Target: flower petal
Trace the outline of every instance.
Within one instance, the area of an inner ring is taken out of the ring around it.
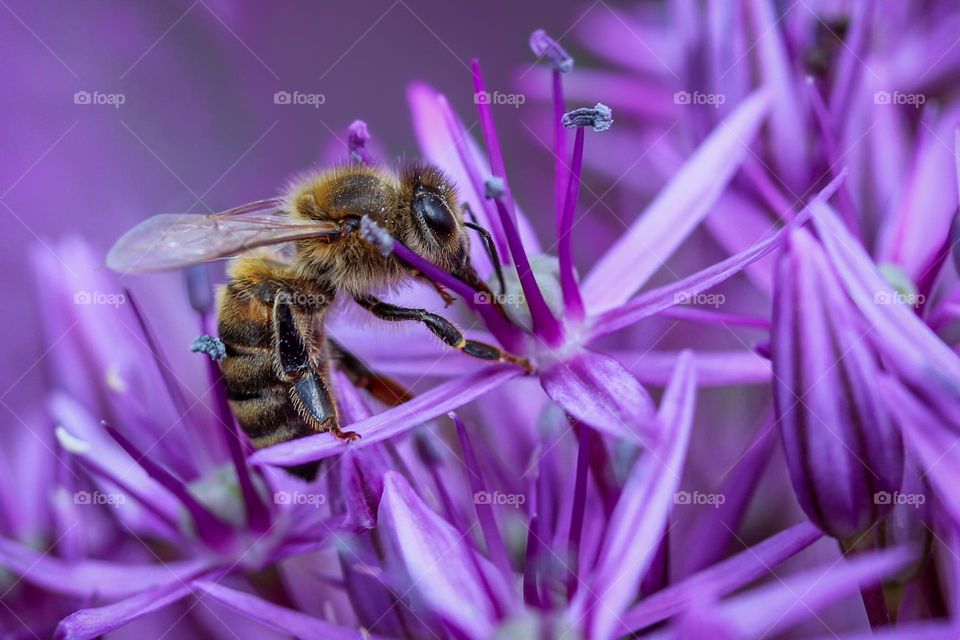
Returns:
[[[317,619],[306,614],[271,603],[255,595],[229,588],[214,582],[197,580],[193,582],[193,587],[204,594],[223,603],[241,615],[245,617],[301,638],[321,638],[333,640],[361,640],[381,638],[361,629],[354,629]]]
[[[470,546],[469,531],[463,535],[426,505],[402,476],[395,472],[388,472],[384,478],[384,491],[378,520],[381,525],[378,529],[409,580],[412,587],[428,604],[434,612],[457,627],[462,635],[472,638],[489,638],[496,624],[496,604],[490,601],[483,583],[487,582],[504,603],[509,599],[509,591],[492,565],[485,558],[469,556],[476,553]]]
[[[579,590],[570,608],[574,614],[586,611],[590,637],[602,640],[612,637],[619,626],[619,617],[635,598],[641,579],[645,573],[663,535],[673,503],[673,496],[679,484],[693,420],[696,383],[693,356],[687,353],[679,362],[673,379],[663,398],[658,417],[665,432],[659,443],[645,452],[631,473],[612,514],[594,574],[589,580],[592,588]]]
[[[187,580],[205,570],[208,561],[198,559],[160,564],[117,563],[97,560],[65,561],[48,554],[42,554],[16,542],[0,538],[0,564],[7,569],[22,576],[25,581],[51,591],[80,598],[96,598],[112,599],[123,598],[139,592],[169,583],[172,579]]]
[[[522,375],[523,371],[516,367],[505,368],[489,367],[472,374],[440,384],[403,405],[389,409],[360,422],[343,427],[357,432],[362,438],[350,444],[350,448],[361,448],[395,436],[411,428],[452,411],[512,379]],[[345,444],[330,434],[318,434],[276,445],[257,452],[250,459],[252,463],[285,466],[304,463],[343,453]]]
[[[956,527],[960,528],[960,500],[955,489],[960,485],[960,450],[957,446],[958,441],[957,432],[960,427],[956,415],[951,419],[936,413],[912,394],[898,381],[891,377],[884,376],[879,379],[880,388],[890,410],[896,416],[908,447],[924,470],[922,477],[927,478],[939,497],[946,515],[951,517]]]
[[[767,112],[769,101],[765,92],[757,91],[742,102],[733,113],[716,128],[632,225],[622,239],[604,254],[585,279],[582,289],[587,308],[595,313],[609,310],[626,302],[662,265],[710,210],[749,151],[749,144],[759,128]]]
[[[801,193],[808,177],[803,173],[807,166],[807,137],[797,133],[804,130],[805,120],[802,108],[805,103],[796,81],[797,75],[792,70],[783,31],[779,23],[784,16],[777,16],[772,0],[750,0],[747,10],[752,19],[754,29],[751,38],[755,45],[756,60],[763,83],[770,88],[773,99],[770,120],[770,145],[778,174],[794,192]]]
[[[956,399],[960,396],[960,358],[906,305],[896,303],[897,295],[880,273],[859,242],[852,237],[829,205],[819,202],[811,205],[814,223],[821,241],[847,293],[872,326],[871,338],[882,352],[895,363],[901,376],[907,376],[916,384],[935,389],[937,394]]]
[[[99,607],[82,609],[66,617],[58,624],[54,637],[58,640],[84,640],[96,638],[182,599],[190,594],[190,585],[178,578],[163,586],[142,592],[115,603]]]
[[[740,350],[730,351],[694,351],[698,385],[702,387],[724,386],[767,383],[771,377],[771,362],[752,351]],[[641,384],[660,387],[666,386],[671,378],[682,352],[648,351],[641,353],[621,351],[611,354],[615,359],[624,364],[636,377]]]
[[[802,523],[776,534],[730,558],[669,587],[645,599],[622,616],[622,625],[618,635],[630,634],[669,618],[683,611],[692,602],[707,593],[720,597],[739,589],[771,572],[774,568],[795,555],[824,535],[810,523]]]
[[[840,559],[828,566],[823,566],[783,579],[773,581],[764,586],[730,599],[716,607],[716,619],[726,621],[739,632],[737,637],[759,637],[774,636],[835,603],[842,597],[856,592],[858,588],[879,584],[885,578],[893,575],[914,559],[916,554],[904,547],[880,552],[871,552]]]
[[[943,114],[938,123],[928,124],[925,119],[919,128],[915,154],[898,205],[886,219],[879,240],[877,254],[878,262],[892,262],[901,267],[914,282],[926,277],[943,249],[941,242],[947,236],[957,208],[958,194],[956,170],[959,149],[956,140],[954,150],[943,140],[951,140],[960,112],[955,110]]]
[[[832,180],[790,224],[773,234],[766,240],[757,243],[744,251],[688,277],[671,284],[651,290],[620,306],[600,314],[594,318],[590,331],[591,340],[631,325],[642,319],[669,307],[687,300],[699,293],[720,283],[741,271],[747,266],[778,248],[785,234],[806,220],[806,211],[813,211],[817,204],[824,202],[832,196],[846,175],[842,174]]]
[[[608,356],[584,350],[569,360],[556,362],[541,374],[541,383],[548,396],[566,412],[581,422],[615,437],[635,442],[648,441],[656,437],[653,404],[643,386],[619,362]]]

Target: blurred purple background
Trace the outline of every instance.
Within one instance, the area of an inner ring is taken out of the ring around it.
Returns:
[[[3,219],[2,252],[6,306],[0,338],[0,388],[6,412],[19,413],[40,396],[45,375],[37,298],[29,258],[32,249],[57,254],[59,238],[79,235],[101,255],[122,232],[146,216],[163,211],[204,213],[275,194],[292,175],[324,157],[337,156],[349,121],[364,118],[387,157],[417,153],[404,94],[411,80],[425,80],[446,93],[459,113],[474,117],[469,58],[481,57],[491,89],[508,90],[519,69],[533,62],[526,39],[539,26],[572,43],[571,30],[585,12],[599,7],[568,0],[543,5],[499,0],[479,3],[430,1],[237,3],[221,0],[145,3],[94,0],[35,3],[24,0],[0,2],[0,56],[3,60],[5,88],[0,99],[4,137],[0,168],[0,215]],[[521,117],[501,117],[501,131],[519,199],[542,202],[552,167],[522,124],[523,111],[543,108],[530,102],[520,107]],[[323,105],[274,104],[275,92],[323,94]],[[177,275],[130,279],[134,288],[168,277],[172,289],[180,286]],[[552,212],[527,213],[552,225]]]

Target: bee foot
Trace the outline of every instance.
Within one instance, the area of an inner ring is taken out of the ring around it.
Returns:
[[[338,429],[332,432],[337,439],[349,442],[357,440],[361,438],[360,434],[356,432],[350,431],[342,431]]]
[[[226,348],[223,342],[217,337],[206,335],[201,335],[194,340],[190,348],[191,352],[198,352],[206,354],[213,360],[220,363],[226,356]]]

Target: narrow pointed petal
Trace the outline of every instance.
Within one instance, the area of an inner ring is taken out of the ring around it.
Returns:
[[[791,64],[781,24],[782,16],[777,16],[775,3],[771,0],[749,0],[748,12],[753,22],[752,40],[755,44],[754,51],[761,78],[773,97],[770,120],[771,146],[777,172],[794,192],[801,193],[809,177],[804,172],[807,166],[806,136],[797,134],[805,128],[804,101]]]
[[[678,575],[687,576],[710,566],[724,557],[748,508],[761,485],[761,481],[779,440],[773,416],[759,422],[759,428],[736,460],[734,468],[720,477],[723,482],[718,493],[726,498],[723,503],[702,513],[691,527],[687,546],[689,550],[677,563],[680,567]]]
[[[603,640],[613,637],[619,625],[619,618],[635,598],[642,578],[665,531],[685,460],[693,419],[696,385],[693,355],[688,355],[679,361],[674,377],[665,394],[658,414],[664,433],[659,443],[644,453],[629,477],[613,512],[594,574],[590,579],[591,589],[579,591],[571,606],[576,618],[584,611],[591,638]]]
[[[349,445],[354,450],[385,440],[454,410],[524,373],[516,367],[507,368],[489,367],[472,374],[440,384],[402,405],[387,410],[360,422],[342,426],[346,430],[353,430],[362,437]],[[318,460],[341,453],[347,445],[330,434],[318,434],[276,445],[257,452],[249,459],[256,464],[287,466]]]
[[[403,477],[393,471],[384,477],[384,492],[379,516],[380,528],[392,555],[399,561],[413,589],[427,602],[432,610],[458,629],[463,636],[471,638],[489,638],[496,624],[496,609],[487,596],[484,581],[491,585],[497,595],[507,601],[506,586],[492,565],[484,558],[469,558],[475,553],[466,534],[462,534],[428,507],[414,491]]]
[[[610,435],[636,443],[653,441],[657,437],[652,400],[639,381],[618,362],[609,356],[589,351],[583,351],[570,359],[556,362],[541,373],[541,383],[548,396],[566,412],[582,423]]]
[[[919,138],[899,203],[890,216],[886,218],[879,240],[877,254],[878,262],[891,262],[901,267],[914,282],[925,277],[943,250],[942,243],[948,233],[957,208],[958,197],[956,173],[957,152],[956,140],[952,138],[960,112],[954,109],[940,116],[937,122],[928,122],[929,118],[923,118],[918,133]],[[953,149],[948,143],[947,139],[954,143]]]
[[[738,351],[694,351],[697,379],[699,387],[717,387],[750,384],[760,384],[769,382],[771,375],[771,362],[752,351],[740,350]],[[682,352],[654,351],[639,353],[626,351],[616,352],[610,355],[626,366],[642,385],[665,387],[671,378]]]
[[[739,632],[738,637],[755,637],[774,636],[835,603],[841,598],[856,593],[858,588],[877,585],[910,563],[917,555],[909,549],[899,548],[880,552],[871,552],[845,559],[776,581],[723,602],[716,609],[718,621],[725,621]]]
[[[145,590],[168,584],[173,576],[186,581],[207,569],[208,563],[200,559],[163,564],[148,564],[118,563],[95,560],[68,562],[47,554],[43,554],[15,542],[0,538],[0,565],[12,572],[21,575],[26,582],[59,593],[83,599],[99,598],[110,599],[124,598]]]
[[[766,92],[758,91],[743,101],[731,115],[715,129],[644,211],[616,245],[606,252],[584,280],[582,290],[587,308],[597,312],[606,311],[623,304],[648,281],[708,213],[739,167],[768,110],[769,102]]]
[[[221,602],[243,616],[299,638],[321,638],[333,640],[375,640],[383,637],[374,635],[365,630],[351,628],[331,623],[269,602],[255,595],[229,588],[217,583],[208,581],[195,581],[192,586],[203,594]]]
[[[871,339],[884,354],[896,364],[899,375],[908,377],[916,384],[938,390],[952,400],[960,399],[960,359],[907,305],[896,303],[897,294],[880,273],[861,245],[850,235],[832,208],[822,203],[817,203],[811,207],[815,227],[834,268],[843,283],[845,290],[872,327]]]
[[[957,446],[957,432],[960,428],[957,416],[945,417],[935,412],[913,395],[898,381],[890,377],[881,377],[879,383],[888,405],[898,420],[908,447],[924,471],[923,477],[928,480],[936,492],[947,515],[952,518],[955,527],[960,528],[960,501],[956,489],[960,484],[960,450]]]
[[[183,482],[161,466],[142,453],[126,438],[115,429],[109,426],[104,426],[114,440],[131,456],[136,460],[151,477],[179,499],[189,513],[192,519],[199,537],[214,548],[223,549],[230,541],[232,532],[228,525],[220,519],[197,499]]]
[[[801,523],[781,532],[723,561],[647,598],[624,614],[619,634],[633,633],[681,613],[693,602],[708,593],[718,598],[733,592],[765,576],[778,566],[822,537],[822,533],[809,523]]]
[[[488,503],[475,500],[475,508],[484,536],[486,544],[493,561],[504,575],[510,575],[512,571],[509,558],[492,505]],[[470,487],[474,496],[488,490],[478,459],[465,426],[455,412],[450,415],[455,423],[468,474]]]
[[[960,635],[960,625],[955,621],[930,621],[907,624],[899,624],[891,628],[887,627],[863,632],[842,635],[839,640],[956,640]],[[837,636],[834,634],[816,637],[810,640],[836,640]]]
[[[58,625],[54,636],[55,640],[92,640],[132,622],[152,612],[163,608],[190,595],[190,587],[188,582],[177,579],[163,586],[142,592],[115,603],[99,607],[82,609],[63,619]]]
[[[746,250],[680,281],[651,290],[626,303],[597,315],[593,321],[590,330],[591,340],[629,326],[646,317],[689,299],[737,274],[747,266],[779,248],[787,234],[807,220],[807,212],[813,212],[815,206],[827,200],[833,195],[846,174],[841,174],[832,180],[790,224]]]

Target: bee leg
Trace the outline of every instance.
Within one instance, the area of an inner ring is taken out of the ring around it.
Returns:
[[[455,298],[449,293],[445,287],[425,276],[417,270],[413,272],[414,277],[433,288],[444,302],[445,307],[448,307],[455,302]]]
[[[303,418],[318,432],[328,431],[338,438],[345,440],[353,440],[361,437],[353,432],[345,432],[340,429],[335,403],[332,396],[327,376],[312,365],[308,340],[298,326],[297,318],[291,305],[286,300],[290,298],[277,295],[274,302],[273,317],[274,342],[278,361],[278,368],[282,380],[291,384],[290,392],[291,402]]]
[[[482,360],[504,362],[523,366],[529,373],[533,368],[527,359],[508,353],[493,345],[465,338],[460,330],[452,323],[441,316],[424,310],[402,307],[386,303],[372,296],[360,296],[354,298],[357,303],[378,318],[389,321],[415,321],[424,324],[429,330],[446,344],[457,349],[470,356]]]
[[[505,295],[506,287],[501,263],[496,246],[489,231],[479,224],[475,216],[467,203],[463,203],[462,207],[471,220],[464,222],[465,226],[477,232],[480,236],[486,253],[492,264],[496,274],[500,290],[500,296]]]
[[[390,378],[377,373],[368,368],[366,364],[342,345],[331,338],[327,338],[327,343],[337,367],[341,370],[354,386],[366,390],[378,400],[388,406],[397,406],[410,400],[414,397],[413,393],[394,380]]]

